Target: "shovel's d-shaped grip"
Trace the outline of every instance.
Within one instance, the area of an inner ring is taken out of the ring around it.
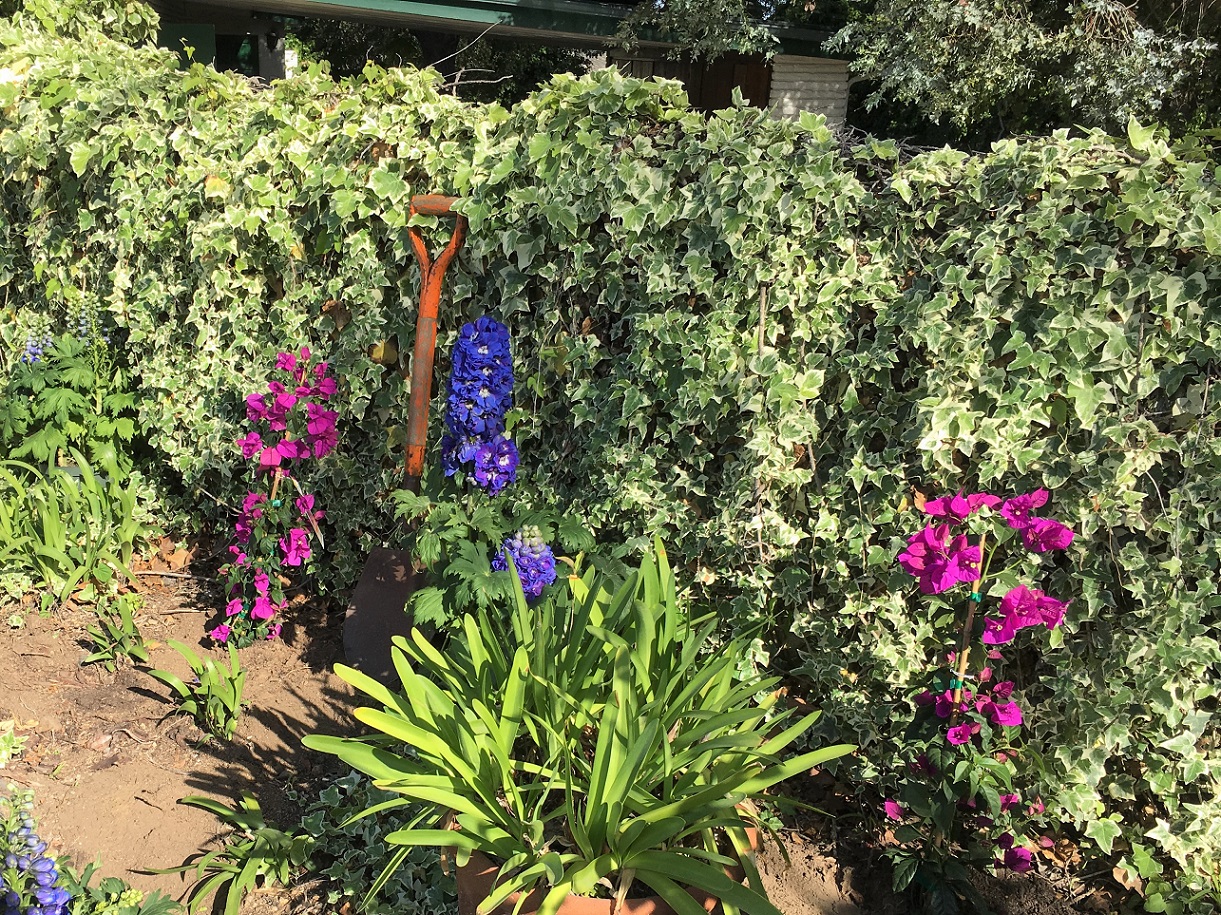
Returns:
[[[415,342],[413,351],[405,463],[405,487],[418,493],[424,464],[440,295],[444,276],[466,237],[467,221],[464,216],[453,211],[451,206],[459,198],[434,195],[414,196],[410,202],[410,215],[455,216],[455,225],[449,243],[436,260],[432,262],[419,228],[413,225],[408,228],[409,237],[421,271],[421,284]]]

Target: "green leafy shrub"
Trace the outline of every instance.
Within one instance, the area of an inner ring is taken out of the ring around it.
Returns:
[[[265,91],[204,68],[178,73],[175,55],[92,40],[80,46],[0,23],[0,282],[6,310],[63,316],[80,289],[127,331],[142,424],[197,506],[215,495],[214,521],[237,511],[242,399],[277,351],[307,342],[337,369],[340,447],[303,483],[328,509],[326,588],[353,584],[370,545],[390,542],[406,401],[403,370],[418,279],[405,229],[412,192],[460,193],[472,233],[441,307],[441,353],[463,318],[490,312],[513,329],[520,368],[513,431],[523,459],[518,491],[573,512],[624,556],[637,547],[636,530],[658,530],[688,562],[682,582],[734,632],[766,624],[750,655],[796,675],[826,714],[819,726],[863,743],[855,775],[873,781],[896,752],[906,696],[944,643],[933,623],[950,608],[897,596],[893,562],[922,494],[984,487],[1002,477],[1015,489],[1051,488],[1078,538],[1045,587],[1076,594],[1052,668],[1034,643],[1019,642],[1019,686],[1032,703],[1029,741],[1049,813],[1140,872],[1185,870],[1203,893],[1221,854],[1215,685],[1221,556],[1217,368],[1221,363],[1221,204],[1214,139],[1170,141],[1134,124],[1124,139],[1092,133],[1003,142],[979,157],[942,149],[901,161],[893,145],[867,140],[848,147],[817,118],[785,123],[743,107],[706,118],[687,109],[676,84],[630,81],[611,71],[554,81],[508,113],[439,96],[434,75],[372,69],[342,86],[314,71]]]
[[[86,455],[94,464],[116,466],[124,475],[132,468],[131,447],[136,434],[135,401],[126,371],[114,362],[115,352],[101,336],[63,334],[43,348],[38,346],[36,358],[19,358],[10,370],[4,395],[0,400],[0,444],[14,460],[24,458],[39,464],[58,463],[73,449]]]
[[[392,494],[396,507],[396,517],[412,528],[413,557],[428,574],[429,584],[413,592],[410,605],[415,621],[422,625],[453,624],[477,608],[486,609],[511,597],[513,582],[508,572],[495,570],[491,562],[511,532],[528,526],[539,527],[543,540],[572,555],[593,547],[593,537],[577,517],[541,507],[523,509],[509,497],[493,498],[480,493],[453,493],[434,475],[429,474],[423,495],[400,489]]]

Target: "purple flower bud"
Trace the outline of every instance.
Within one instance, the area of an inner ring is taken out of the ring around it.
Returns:
[[[533,526],[524,528],[511,538],[507,539],[490,564],[493,569],[502,571],[507,570],[509,556],[513,560],[524,594],[529,598],[538,598],[545,587],[556,580],[555,558],[549,546],[543,543],[539,527]]]

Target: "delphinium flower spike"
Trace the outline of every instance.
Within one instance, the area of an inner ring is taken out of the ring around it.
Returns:
[[[0,802],[0,809],[6,814],[0,822],[3,859],[0,869],[0,915],[67,915],[71,895],[58,884],[60,877],[58,861],[47,853],[47,844],[38,836],[32,813],[32,797],[27,793],[10,796]]]
[[[501,549],[493,559],[491,565],[494,570],[504,571],[508,569],[507,557],[511,557],[526,596],[530,598],[538,598],[545,587],[556,580],[555,557],[550,547],[546,545],[537,526],[525,526],[510,538],[506,539]]]
[[[505,433],[506,414],[512,405],[513,376],[508,327],[486,316],[463,326],[453,349],[451,374],[445,414],[446,431],[441,440],[442,466],[446,476],[452,476],[460,470],[466,471],[478,486],[495,496],[515,480],[519,458],[516,445]]]

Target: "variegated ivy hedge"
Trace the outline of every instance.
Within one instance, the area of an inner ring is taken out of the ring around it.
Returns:
[[[349,86],[314,73],[265,89],[201,68],[179,73],[171,56],[90,37],[72,44],[0,26],[0,334],[11,344],[29,315],[97,303],[123,328],[153,444],[216,519],[239,499],[243,398],[278,349],[307,344],[337,367],[341,448],[322,462],[312,489],[329,512],[324,586],[350,586],[370,545],[394,536],[389,501],[405,421],[404,363],[418,278],[406,236],[408,196],[418,191],[462,194],[472,236],[442,308],[446,335],[465,317],[490,311],[515,331],[522,472],[514,496],[578,507],[605,541],[629,549],[653,531],[666,537],[696,597],[718,608],[730,630],[764,624],[757,655],[798,676],[834,726],[862,745],[857,774],[873,778],[890,760],[906,714],[894,706],[942,646],[932,636],[938,604],[909,600],[895,561],[917,497],[962,488],[1051,489],[1055,514],[1080,532],[1048,589],[1074,599],[1055,658],[1024,648],[1021,674],[1044,799],[1101,848],[1147,876],[1147,892],[1170,892],[1153,872],[1173,858],[1184,870],[1178,900],[1221,867],[1217,702],[1221,477],[1217,376],[1221,331],[1221,202],[1216,149],[1199,140],[1170,143],[1134,125],[1127,138],[1061,136],[1000,144],[984,156],[937,150],[900,163],[892,145],[871,142],[848,149],[815,117],[792,125],[743,107],[706,118],[689,110],[677,85],[634,82],[611,72],[556,80],[510,113],[441,97],[428,74],[373,71]]]

